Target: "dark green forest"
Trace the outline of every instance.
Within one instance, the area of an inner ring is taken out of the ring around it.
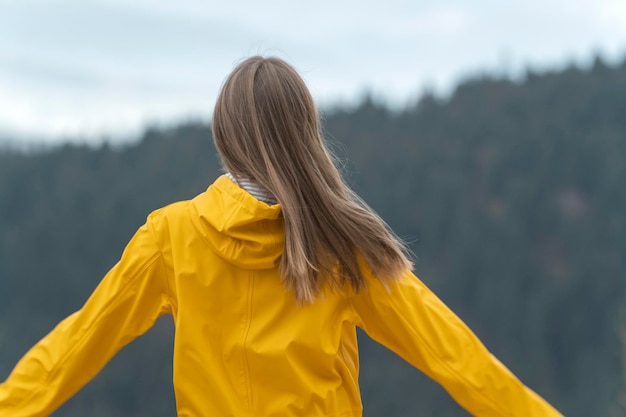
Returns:
[[[425,94],[414,104],[394,111],[368,96],[358,106],[327,109],[322,113],[325,136],[341,162],[346,180],[390,225],[396,233],[408,241],[416,256],[416,273],[475,331],[491,351],[521,378],[567,416],[626,416],[626,62],[610,66],[598,58],[590,68],[572,66],[549,72],[529,72],[520,80],[485,75],[465,79],[448,98]],[[66,316],[79,308],[108,269],[115,263],[129,239],[151,211],[176,200],[193,198],[221,174],[208,124],[189,122],[175,127],[147,128],[138,141],[120,146],[102,145],[95,147],[68,145],[28,153],[7,149],[0,153],[0,380],[4,380],[25,351]],[[170,318],[163,318],[149,332],[122,350],[95,380],[56,412],[53,416],[175,416],[171,360],[174,327]],[[362,362],[361,379],[365,416],[467,416],[441,388],[394,355],[360,334]]]

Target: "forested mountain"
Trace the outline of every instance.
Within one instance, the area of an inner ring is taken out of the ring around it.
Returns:
[[[398,234],[408,240],[417,257],[416,273],[473,328],[486,345],[527,384],[536,390],[568,416],[616,417],[626,415],[626,185],[626,63],[610,67],[598,59],[590,70],[571,67],[552,73],[530,73],[520,82],[486,77],[467,80],[446,100],[425,94],[415,106],[393,112],[369,98],[352,109],[337,109],[324,113],[325,134],[344,165],[346,179],[389,223]],[[169,129],[148,129],[137,143],[116,149],[106,145],[96,149],[69,145],[37,153],[0,152],[0,380],[4,379],[20,356],[62,318],[79,308],[150,211],[176,200],[190,198],[203,191],[220,173],[208,125],[189,123]],[[58,416],[174,416],[175,412],[171,383],[171,358],[173,326],[169,317],[121,352],[96,379],[53,415]],[[366,416],[467,416],[438,386],[361,334],[362,369],[361,382]]]

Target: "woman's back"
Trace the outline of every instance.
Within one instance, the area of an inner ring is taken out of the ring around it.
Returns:
[[[151,221],[157,240],[168,243],[163,251],[165,268],[171,276],[174,299],[173,314],[176,326],[174,357],[174,378],[179,416],[243,415],[258,416],[290,415],[327,416],[361,415],[361,407],[358,389],[358,363],[354,317],[345,295],[328,293],[317,303],[299,306],[292,292],[286,290],[278,272],[284,237],[279,205],[270,206],[256,200],[223,175],[207,191],[191,201],[170,206],[153,215]]]

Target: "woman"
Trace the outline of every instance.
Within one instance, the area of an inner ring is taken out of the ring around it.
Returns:
[[[175,203],[152,213],[129,243],[120,261],[106,276],[81,310],[67,318],[26,354],[0,389],[0,415],[15,417],[47,416],[91,379],[120,348],[148,329],[161,314],[172,314],[176,327],[174,354],[174,385],[179,416],[361,416],[362,409],[359,391],[356,325],[441,384],[459,404],[476,416],[560,416],[558,412],[527,387],[489,353],[465,325],[413,275],[404,246],[379,217],[344,184],[321,137],[318,114],[306,85],[293,68],[278,58],[252,57],[242,62],[228,77],[217,100],[213,118],[213,137],[226,172],[194,200]]]

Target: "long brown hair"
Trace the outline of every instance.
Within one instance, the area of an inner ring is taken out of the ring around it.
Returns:
[[[281,206],[285,229],[285,244],[280,266],[280,272],[288,289],[293,291],[299,302],[313,302],[325,283],[341,289],[347,284],[357,291],[366,286],[360,260],[369,268],[374,276],[386,284],[399,277],[402,272],[412,267],[405,245],[389,229],[382,219],[359,198],[344,182],[322,137],[319,116],[308,88],[295,69],[279,58],[254,56],[242,61],[226,79],[215,106],[212,123],[213,137],[224,167],[236,178],[252,180],[275,196]]]

